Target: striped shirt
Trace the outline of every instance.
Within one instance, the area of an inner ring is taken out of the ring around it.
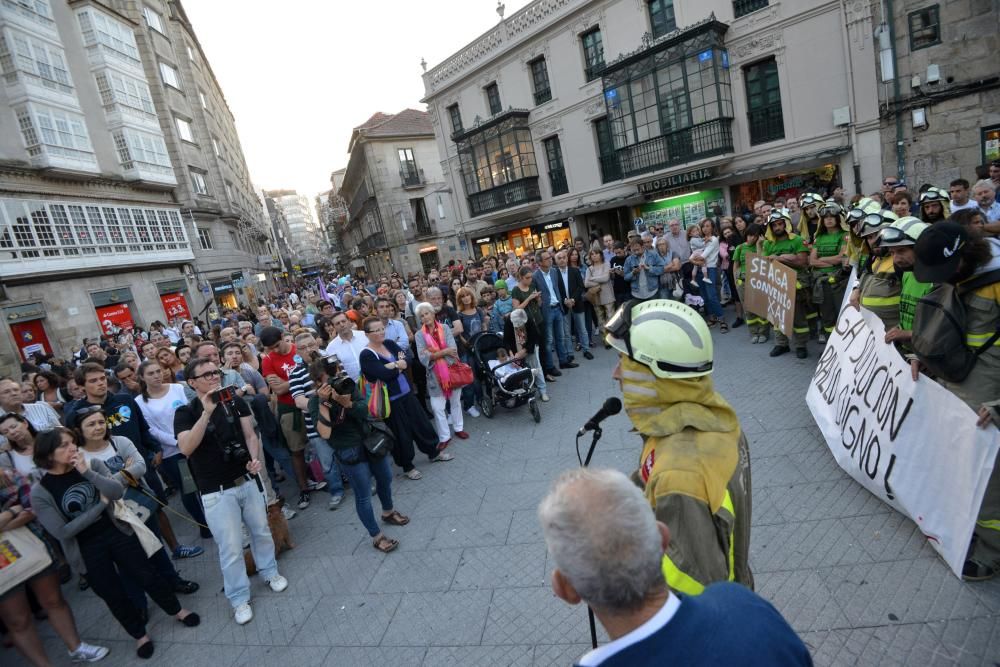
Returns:
[[[57,427],[62,426],[58,415],[52,407],[46,403],[42,402],[22,404],[22,410],[20,414],[39,432]],[[0,435],[0,447],[7,445],[7,439]],[[0,416],[6,415],[9,412],[0,407]]]
[[[315,386],[309,375],[308,365],[303,363],[296,366],[288,375],[289,393],[293,400],[299,396],[311,397],[315,392]],[[320,437],[311,418],[310,414],[308,410],[302,410],[307,438],[311,439]]]

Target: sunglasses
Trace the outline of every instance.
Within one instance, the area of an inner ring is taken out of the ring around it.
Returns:
[[[639,324],[645,321],[656,320],[668,320],[675,316],[670,313],[657,311],[641,314],[633,323],[632,316],[633,306],[638,305],[640,301],[630,300],[623,305],[611,318],[604,327],[605,331],[613,337],[621,340],[625,343],[628,357],[635,361],[634,355],[630,340],[630,330],[633,324]],[[694,372],[703,373],[711,371],[714,363],[710,361],[694,366],[684,366],[662,361],[655,361],[656,365],[661,371],[684,373]]]
[[[893,186],[898,184],[898,181],[894,181],[886,180],[887,181],[883,181],[883,185],[889,186]]]

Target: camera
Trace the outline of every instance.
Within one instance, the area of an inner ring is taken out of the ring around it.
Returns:
[[[232,462],[236,462],[244,466],[251,461],[249,452],[243,445],[236,441],[231,441],[222,445],[223,460],[227,463]]]
[[[225,387],[221,387],[212,392],[211,395],[214,401],[219,404],[228,403],[232,403],[237,399],[236,388],[232,386],[227,386]]]
[[[327,383],[337,394],[344,395],[352,395],[356,387],[355,381],[347,375],[341,366],[339,360],[335,355],[323,358],[324,366],[324,370],[328,377]]]

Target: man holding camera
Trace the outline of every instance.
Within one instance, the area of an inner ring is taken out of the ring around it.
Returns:
[[[287,589],[288,581],[278,573],[273,540],[267,522],[265,493],[261,479],[260,445],[254,429],[250,410],[244,401],[237,398],[233,389],[220,387],[222,374],[214,362],[195,358],[185,368],[185,380],[196,393],[196,398],[175,412],[174,427],[180,451],[187,457],[201,497],[207,522],[218,546],[226,596],[233,607],[235,621],[241,625],[251,621],[253,614],[250,605],[250,584],[243,557],[242,524],[246,525],[250,538],[250,547],[259,572],[274,592]]]

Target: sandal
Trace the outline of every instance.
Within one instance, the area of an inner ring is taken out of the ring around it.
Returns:
[[[377,538],[373,539],[373,544],[374,548],[384,553],[388,553],[394,550],[398,547],[399,543],[398,541],[382,535]]]
[[[383,515],[382,518],[383,522],[389,524],[399,526],[406,526],[410,521],[409,517],[403,515],[396,510],[392,510],[388,515]]]
[[[723,333],[728,333],[730,328],[728,324],[724,321],[720,321],[720,332]]]

